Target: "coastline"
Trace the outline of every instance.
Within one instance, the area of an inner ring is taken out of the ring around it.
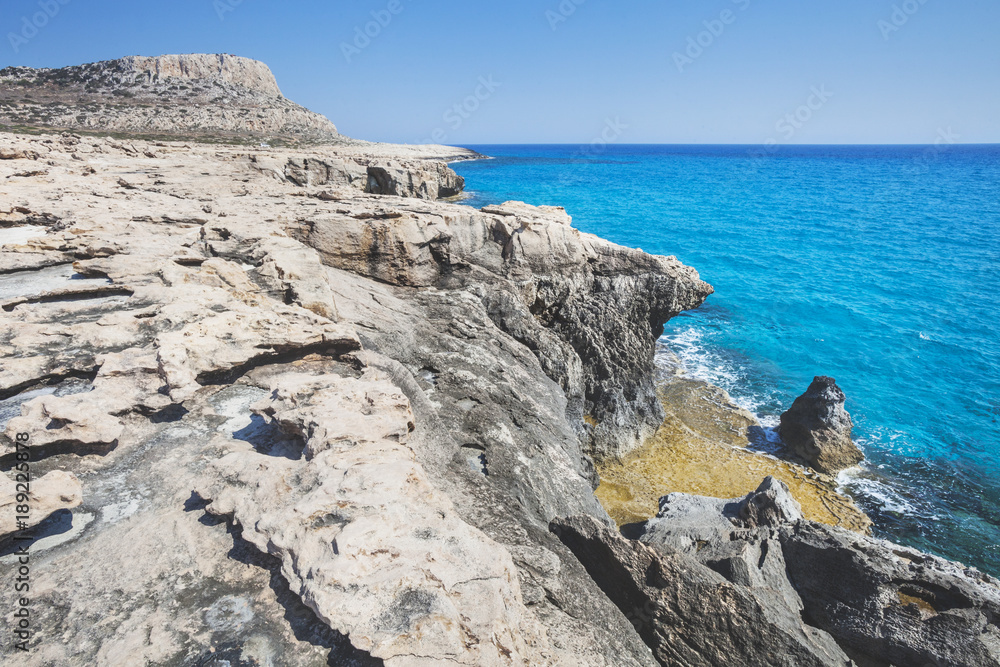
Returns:
[[[621,457],[612,457],[598,462],[596,467],[600,482],[595,494],[604,508],[620,527],[642,523],[656,516],[659,498],[675,492],[721,498],[741,496],[753,491],[764,477],[770,475],[787,483],[794,498],[802,504],[806,518],[864,534],[871,534],[872,522],[845,492],[838,479],[818,472],[782,452],[764,452],[757,446],[765,439],[762,426],[754,415],[734,403],[725,390],[707,381],[689,377],[681,360],[660,340],[655,365],[656,391],[665,414],[663,422],[640,446]],[[448,163],[496,159],[491,156],[480,154]],[[466,191],[449,201],[459,203],[473,196]]]
[[[39,498],[57,511],[38,526],[61,539],[35,541],[37,605],[55,610],[39,619],[39,650],[27,664],[107,664],[110,651],[178,664],[203,664],[219,655],[261,664],[277,653],[304,667],[333,663],[405,667],[442,662],[646,667],[688,661],[800,664],[903,663],[898,655],[975,665],[990,649],[984,614],[1000,614],[1000,584],[972,569],[813,520],[824,506],[842,527],[861,520],[808,476],[744,447],[757,422],[718,388],[654,366],[660,324],[704,302],[713,289],[679,260],[620,246],[576,229],[563,209],[512,202],[475,209],[445,201],[465,184],[452,170],[422,157],[451,148],[407,148],[404,159],[334,149],[242,149],[51,135],[6,142],[0,167],[6,187],[22,204],[1,216],[21,236],[0,255],[5,332],[0,387],[10,419],[1,442],[10,465],[16,434],[30,434],[33,474],[75,485],[76,494]],[[593,488],[617,461],[644,463],[650,445],[652,466],[621,480],[616,516],[631,540],[620,533]],[[679,490],[678,479],[690,490],[738,496],[719,501],[680,492],[642,527],[661,491]],[[945,646],[923,639],[945,613],[962,641]],[[798,504],[780,475],[819,498]],[[207,621],[229,644],[199,631]],[[670,488],[647,483],[666,471]],[[156,634],[167,617],[173,634]],[[68,351],[61,337],[81,341]],[[61,645],[43,640],[59,631]]]
[[[650,170],[627,204],[653,203],[629,235],[576,225],[562,204],[584,212],[589,197],[603,216],[629,220],[608,183],[634,182],[628,166],[616,178],[598,170],[583,199],[533,206],[515,200],[472,203],[464,178],[448,165],[492,158],[470,149],[357,141],[340,135],[330,120],[286,100],[264,63],[216,54],[130,58],[61,69],[5,68],[3,121],[49,125],[48,131],[0,127],[0,190],[13,204],[0,212],[0,576],[26,578],[30,569],[31,604],[9,588],[0,589],[0,609],[16,609],[24,642],[0,650],[29,664],[655,667],[673,665],[999,665],[1000,581],[957,563],[869,536],[870,520],[836,489],[837,480],[775,457],[775,437],[694,364],[689,374],[680,357],[664,351],[664,323],[699,308],[716,289],[673,253],[711,263],[719,249],[690,253],[707,241],[699,223],[648,246],[677,212],[670,207],[692,195],[695,177],[660,179]],[[809,449],[819,441],[786,430],[839,435],[836,445],[851,445],[844,394],[825,376],[781,432],[820,470],[843,468]],[[481,170],[552,198],[571,197],[559,163],[506,175],[503,167],[523,168],[520,159]]]
[[[753,442],[761,439],[763,430],[756,417],[734,403],[725,390],[687,375],[677,360],[673,366],[657,368],[657,390],[666,415],[663,423],[651,439],[625,457],[597,464],[602,483],[595,492],[604,507],[620,527],[642,523],[656,516],[661,498],[671,493],[681,493],[725,499],[743,496],[753,491],[764,477],[772,476],[788,485],[792,496],[801,504],[805,518],[870,535],[872,522],[852,499],[840,492],[836,478],[821,474],[803,465],[754,448]]]

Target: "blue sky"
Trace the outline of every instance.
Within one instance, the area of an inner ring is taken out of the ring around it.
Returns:
[[[444,143],[586,143],[604,134],[625,143],[931,143],[944,134],[957,142],[1000,142],[1000,1],[993,0],[614,0],[305,0],[280,2],[256,0],[3,0],[0,9],[0,65],[61,66],[138,54],[225,52],[259,59],[271,65],[286,96],[331,118],[345,134],[370,140],[420,142],[434,138]],[[25,22],[47,7],[50,15],[35,35]]]

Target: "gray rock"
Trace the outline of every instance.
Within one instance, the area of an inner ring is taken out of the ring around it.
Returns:
[[[393,195],[426,199],[436,199],[453,197],[461,193],[464,188],[464,179],[444,164],[440,163],[433,163],[421,165],[402,165],[397,162],[371,165],[367,167],[367,191],[373,194]]]
[[[0,270],[35,271],[56,259],[122,293],[113,304],[102,290],[34,284],[16,273],[0,316],[0,394],[16,412],[0,438],[0,452],[10,452],[13,432],[30,430],[34,474],[71,469],[83,487],[81,508],[59,511],[59,542],[40,540],[33,557],[38,631],[26,664],[208,664],[209,660],[263,664],[536,664],[654,666],[652,651],[547,525],[557,515],[586,513],[608,519],[593,495],[594,467],[584,451],[582,362],[575,350],[524,305],[534,272],[549,276],[588,263],[613,271],[621,300],[638,301],[628,276],[655,272],[687,300],[701,283],[681,263],[615,247],[571,229],[563,212],[519,205],[514,215],[487,214],[448,203],[365,192],[352,167],[385,158],[344,151],[271,150],[250,161],[244,148],[93,141],[100,171],[82,172],[70,149],[43,136],[11,141],[17,154],[44,152],[61,177],[37,183],[11,181],[11,197],[29,211],[65,210],[71,229],[51,227],[22,245],[3,245]],[[504,294],[520,308],[527,340],[546,340],[548,356],[499,326],[490,296]],[[128,191],[116,183],[152,147],[172,157],[148,166],[154,178],[131,176]],[[41,392],[47,385],[79,375],[91,391],[71,394]],[[497,219],[507,220],[505,239],[479,238]],[[574,286],[573,300],[585,303],[598,278]],[[302,165],[306,184],[294,183],[284,172],[287,165]],[[625,325],[652,341],[654,333],[645,321]],[[0,177],[31,157],[0,162]],[[14,607],[9,589],[0,591],[0,606]],[[72,202],[86,208],[86,216],[66,210]],[[546,257],[534,236],[556,249]],[[388,243],[396,232],[413,246]],[[9,642],[0,655],[14,660]]]
[[[423,197],[457,186],[446,167],[419,161],[442,156],[440,147],[346,146],[308,151],[209,146],[9,135],[0,179],[44,155],[50,178],[5,180],[14,208],[0,214],[11,227],[40,226],[3,242],[0,272],[10,277],[0,311],[0,418],[14,409],[0,442],[9,465],[13,434],[30,431],[33,475],[72,470],[83,490],[40,528],[32,559],[36,633],[25,664],[204,664],[371,665],[516,664],[650,667],[656,664],[846,664],[831,634],[869,663],[913,657],[985,664],[995,642],[994,582],[909,551],[896,569],[836,570],[858,548],[840,533],[808,532],[781,486],[768,481],[748,499],[725,501],[670,497],[642,543],[621,538],[595,498],[592,458],[625,453],[660,422],[651,378],[652,346],[668,316],[701,303],[712,289],[678,261],[620,247],[574,230],[564,209],[509,203],[479,211]],[[381,185],[397,194],[371,193],[368,167],[393,163],[401,170]],[[28,274],[59,264],[59,284]],[[0,607],[14,608],[13,590],[0,588]],[[813,570],[840,574],[840,591]],[[0,554],[0,576],[10,576],[12,563]],[[62,391],[75,378],[87,391]]]
[[[807,628],[792,614],[777,616],[761,603],[745,586],[733,584],[692,557],[663,546],[654,547],[624,538],[615,530],[587,515],[555,520],[550,528],[573,552],[604,592],[633,623],[640,635],[663,665],[818,665],[847,665],[850,661],[827,635]]]
[[[782,527],[780,537],[787,567],[787,575],[803,601],[805,618],[834,636],[856,660],[896,665],[962,665],[971,667],[1000,665],[1000,581],[955,563],[886,542],[860,536],[840,529],[806,521]]]
[[[0,70],[0,122],[7,125],[25,125],[85,131],[131,133],[185,138],[270,139],[332,143],[345,142],[331,121],[284,98],[270,69],[262,62],[225,54],[186,54],[151,57],[134,56],[59,69],[11,67]],[[24,89],[31,89],[30,100],[25,100]]]
[[[815,637],[831,637],[860,665],[950,665],[991,666],[1000,664],[1000,635],[996,623],[1000,615],[1000,582],[975,570],[909,549],[827,525],[803,520],[783,485],[768,480],[745,499],[729,501],[676,494],[664,498],[662,511],[647,526],[641,541],[668,555],[677,549],[752,594],[773,622],[805,621],[804,631]],[[770,518],[765,522],[746,522],[745,510],[752,507],[751,514]]]
[[[733,584],[742,587],[765,611],[768,618],[795,633],[809,646],[816,646],[821,654],[842,657],[834,640],[826,633],[801,621],[803,605],[797,593],[785,575],[786,566],[780,542],[772,530],[756,530],[760,525],[776,527],[786,520],[801,519],[801,510],[782,481],[767,477],[757,490],[742,498],[726,500],[675,493],[661,499],[660,512],[647,523],[640,541],[666,553],[676,550],[717,573]]]
[[[780,418],[779,435],[792,452],[803,459],[820,472],[834,474],[859,463],[864,457],[851,438],[853,423],[844,406],[846,397],[833,378],[818,375],[803,395],[797,398],[789,409]]]
[[[343,205],[337,213],[313,217],[298,238],[320,251],[325,264],[399,286],[464,289],[481,300],[494,323],[535,353],[547,375],[562,387],[567,396],[569,417],[589,445],[588,452],[599,458],[621,456],[636,448],[662,424],[663,410],[655,392],[652,375],[654,348],[665,322],[683,310],[699,306],[713,289],[674,257],[660,257],[617,246],[572,228],[563,209],[510,202],[478,212],[466,207],[410,202],[396,207],[397,217],[372,220],[355,208]]]
[[[739,505],[738,512],[738,517],[743,526],[748,528],[767,527],[776,527],[782,524],[799,520],[804,518],[800,504],[793,498],[786,484],[769,475],[754,492],[749,494]]]

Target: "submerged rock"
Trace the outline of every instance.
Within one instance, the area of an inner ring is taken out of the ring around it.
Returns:
[[[853,423],[850,416],[844,408],[846,397],[833,378],[824,376],[817,376],[804,394],[797,398],[792,405],[780,418],[779,435],[792,452],[806,461],[819,472],[833,474],[855,465],[864,459],[864,455],[854,443],[851,437]]]

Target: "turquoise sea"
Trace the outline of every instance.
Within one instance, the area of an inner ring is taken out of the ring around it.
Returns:
[[[717,289],[702,308],[673,319],[667,326],[663,341],[682,358],[690,374],[720,385],[769,426],[817,374],[833,375],[847,394],[856,439],[868,458],[862,469],[840,475],[841,484],[873,518],[878,535],[1000,574],[1000,174],[1000,146],[827,146],[764,148],[741,146],[501,146],[469,146],[494,159],[452,164],[467,180],[468,205],[478,206],[510,200],[565,206],[579,229],[655,254],[674,255],[695,268]]]

